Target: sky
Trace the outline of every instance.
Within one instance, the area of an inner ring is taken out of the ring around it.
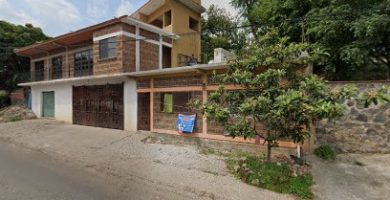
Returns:
[[[53,37],[73,31],[111,19],[117,16],[121,16],[126,14],[130,14],[147,2],[147,0],[0,0],[0,20],[4,20],[15,24],[22,25],[29,23],[41,28],[44,32],[46,34]],[[225,9],[234,15],[237,12],[229,5],[230,0],[202,0],[202,4],[206,8],[213,4],[215,4]]]

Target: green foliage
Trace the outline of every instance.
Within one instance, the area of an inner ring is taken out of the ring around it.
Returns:
[[[18,83],[27,79],[28,77],[27,73],[29,69],[30,62],[28,58],[18,56],[14,53],[15,47],[23,47],[48,38],[42,31],[40,28],[33,27],[31,24],[27,24],[24,26],[18,25],[14,25],[10,23],[0,20],[0,80],[2,80],[0,83],[0,89],[11,91],[16,88]]]
[[[211,5],[202,19],[202,62],[206,63],[213,59],[214,53],[214,48],[223,48],[230,51],[234,51],[237,55],[241,54],[247,43],[245,33],[241,30],[234,28],[239,25],[238,20],[234,19],[232,15],[225,10],[214,5]]]
[[[299,176],[293,176],[292,172],[287,164],[282,163],[278,164],[274,163],[266,162],[265,163],[263,158],[259,156],[252,155],[248,155],[243,158],[239,159],[233,158],[227,160],[227,165],[230,170],[239,178],[245,182],[263,188],[281,193],[287,193],[296,195],[303,199],[312,199],[313,195],[310,189],[312,183],[312,178],[310,174]]]
[[[323,119],[334,119],[342,116],[345,110],[341,100],[352,93],[352,89],[342,89],[338,92],[331,91],[326,85],[324,80],[314,75],[308,75],[302,72],[307,64],[309,58],[303,55],[306,49],[306,44],[288,43],[287,38],[279,38],[275,30],[260,38],[261,42],[252,46],[253,54],[232,64],[227,73],[222,75],[222,81],[245,87],[247,90],[231,92],[226,90],[222,87],[211,95],[208,103],[203,106],[206,116],[224,124],[229,135],[235,137],[253,138],[257,135],[265,139],[270,148],[277,145],[277,141],[281,139],[290,139],[297,143],[301,143],[310,136],[310,125],[314,122]],[[259,122],[263,124],[266,132],[255,127]],[[270,150],[267,156],[270,160]]]
[[[373,90],[365,91],[359,100],[363,102],[366,108],[373,104],[375,105],[382,104],[389,102],[390,102],[390,88],[388,87],[383,87],[379,90]]]
[[[336,158],[336,154],[333,149],[330,145],[322,145],[318,147],[314,150],[314,154],[319,157],[325,160],[334,160]]]
[[[5,107],[8,99],[8,96],[6,91],[0,90],[0,108],[4,107],[4,105]]]
[[[286,37],[290,38],[290,42],[307,42],[309,47],[308,51],[311,56],[311,61],[315,63],[315,72],[323,75],[332,80],[362,80],[385,79],[390,77],[390,39],[389,35],[390,25],[390,0],[369,0],[344,1],[324,0],[318,1],[304,0],[300,1],[292,0],[231,0],[232,4],[239,10],[245,20],[245,24],[251,25],[250,31],[257,40],[269,32],[269,30],[275,28],[279,30],[278,34],[280,39]]]

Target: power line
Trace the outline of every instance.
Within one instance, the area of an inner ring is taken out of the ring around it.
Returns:
[[[300,17],[296,18],[282,19],[277,21],[267,22],[255,22],[254,24],[237,26],[229,28],[219,29],[211,29],[209,30],[217,32],[220,31],[228,31],[240,29],[251,28],[257,28],[270,26],[275,25],[279,25],[286,22],[291,24],[304,22],[305,23],[325,21],[348,21],[353,19],[357,16],[348,15],[342,16],[343,17],[332,15],[322,15],[311,17]],[[158,42],[162,37],[158,35],[155,37],[151,36],[142,38],[134,39],[119,40],[111,42],[106,42],[106,44],[113,43],[122,42],[122,43],[138,41],[154,41]],[[187,33],[174,34],[180,37],[193,36],[202,35],[202,32],[191,32]],[[0,49],[11,49],[20,48],[24,47],[7,46],[0,47]],[[78,44],[74,45],[67,45],[67,47],[79,47],[88,45],[90,44]],[[91,44],[94,45],[101,45],[99,44]],[[161,36],[164,37],[169,37],[167,36]]]

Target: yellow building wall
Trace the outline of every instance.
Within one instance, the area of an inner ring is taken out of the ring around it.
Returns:
[[[172,14],[172,25],[162,28],[165,30],[176,34],[181,37],[173,42],[172,55],[172,67],[184,66],[185,64],[179,65],[179,55],[185,55],[190,57],[193,55],[196,59],[200,61],[201,57],[201,14],[194,11],[187,7],[181,3],[175,0],[166,0],[166,4],[147,17],[147,19],[143,18],[146,23],[151,23],[156,19],[164,15],[167,11],[171,10]],[[191,17],[198,21],[198,31],[190,30],[189,23],[189,18]],[[200,4],[202,0],[194,0],[195,2]]]

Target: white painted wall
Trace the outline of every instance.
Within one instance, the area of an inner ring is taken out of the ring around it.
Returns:
[[[137,131],[137,124],[138,98],[136,88],[136,81],[133,79],[123,77],[108,78],[101,80],[81,80],[73,82],[60,83],[56,83],[41,85],[37,85],[31,86],[32,100],[32,110],[38,117],[42,117],[42,93],[45,92],[53,91],[55,96],[55,119],[61,121],[69,123],[73,123],[73,111],[72,100],[73,102],[72,87],[74,86],[115,84],[124,83],[124,126],[125,130],[132,131]]]
[[[32,109],[38,117],[42,117],[42,92],[48,92],[53,91],[55,100],[55,110],[54,114],[56,120],[72,123],[72,85],[68,84],[56,84],[53,85],[32,86],[31,90],[32,96]]]

